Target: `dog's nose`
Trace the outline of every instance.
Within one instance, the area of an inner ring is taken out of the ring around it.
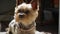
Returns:
[[[24,13],[19,13],[19,17],[22,18],[24,17]]]
[[[19,15],[19,18],[23,18],[25,16],[23,15]]]

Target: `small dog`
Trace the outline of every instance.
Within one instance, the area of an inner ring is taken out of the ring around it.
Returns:
[[[39,6],[37,0],[33,0],[32,2],[28,3],[28,4],[24,2],[15,7],[14,19],[10,22],[9,27],[7,33],[8,34],[36,34],[36,25],[35,21],[38,16]]]

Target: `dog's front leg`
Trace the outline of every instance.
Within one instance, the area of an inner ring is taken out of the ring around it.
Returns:
[[[6,34],[12,34],[11,30],[11,26],[9,26],[9,28],[7,30]]]

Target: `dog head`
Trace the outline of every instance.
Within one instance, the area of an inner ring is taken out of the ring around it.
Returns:
[[[15,7],[15,11],[14,18],[16,21],[17,22],[22,22],[24,24],[29,24],[36,20],[36,19],[38,15],[39,6],[38,5],[37,0],[33,0],[32,2],[28,3],[28,4],[24,2]]]

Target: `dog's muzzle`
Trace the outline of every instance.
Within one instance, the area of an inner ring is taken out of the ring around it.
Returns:
[[[19,18],[23,18],[25,14],[23,13],[19,13]]]

